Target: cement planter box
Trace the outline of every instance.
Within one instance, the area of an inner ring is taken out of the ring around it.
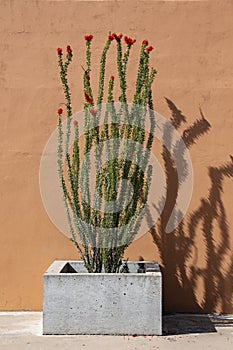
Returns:
[[[83,263],[79,261],[55,261],[44,274],[43,330],[43,334],[115,334],[122,335],[126,334],[131,335],[158,335],[162,334],[162,305],[161,301],[162,291],[162,276],[158,264],[151,262],[128,262],[130,273],[111,274],[101,273],[87,273]]]

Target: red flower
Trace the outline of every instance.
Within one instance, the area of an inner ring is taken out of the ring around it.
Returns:
[[[114,76],[111,76],[110,80],[114,81]]]
[[[97,113],[97,111],[93,109],[91,109],[90,112],[94,117]]]
[[[112,35],[111,32],[108,36],[108,39],[112,41],[114,40],[114,32]]]
[[[118,34],[114,33],[112,34],[117,42],[120,42],[121,38],[122,40],[123,34],[116,35]]]
[[[93,35],[89,34],[91,35],[85,35],[84,38],[85,40],[91,42],[93,38]]]
[[[146,45],[147,47],[148,43],[148,40],[143,40],[142,43],[142,45]]]
[[[60,107],[57,111],[58,115],[61,115],[63,113],[63,109],[61,108]]]
[[[68,55],[71,55],[72,54],[72,50],[70,46],[71,45],[67,45],[67,46],[66,50]]]
[[[146,51],[148,51],[149,52],[153,50],[153,47],[152,46],[148,46],[147,48],[146,46]]]
[[[126,36],[124,38],[126,44],[129,46],[133,45],[136,41],[136,40]]]
[[[62,54],[62,48],[57,48],[57,52],[59,56],[60,55]]]
[[[87,102],[88,103],[92,104],[93,102],[92,98],[86,93],[84,93],[85,97],[85,98]]]
[[[78,123],[77,120],[74,120],[73,123],[74,126],[77,126]]]

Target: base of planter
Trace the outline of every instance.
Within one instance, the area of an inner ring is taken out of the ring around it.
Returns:
[[[128,262],[129,269],[130,273],[122,273],[118,274],[112,273],[87,273],[83,263],[79,261],[55,261],[44,274],[43,330],[43,334],[85,334],[150,335],[162,335],[162,277],[158,263],[141,261],[137,262]],[[144,274],[137,271],[142,271],[142,266],[145,270]]]

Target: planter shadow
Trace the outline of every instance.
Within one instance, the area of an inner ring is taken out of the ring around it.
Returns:
[[[217,332],[211,316],[207,315],[195,314],[175,314],[171,315],[163,315],[163,335],[177,335],[199,333],[215,333]]]

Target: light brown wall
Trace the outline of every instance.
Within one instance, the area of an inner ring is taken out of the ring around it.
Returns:
[[[233,78],[233,1],[72,1],[0,0],[0,7],[0,113],[1,117],[0,140],[0,192],[1,196],[0,213],[1,226],[0,245],[0,310],[40,310],[42,306],[42,274],[54,259],[77,259],[76,250],[65,236],[58,232],[47,216],[40,197],[38,178],[40,160],[43,149],[56,124],[56,111],[62,97],[57,68],[56,47],[70,44],[75,51],[76,59],[72,69],[76,72],[71,84],[75,87],[74,111],[82,108],[81,65],[84,53],[83,34],[94,33],[94,57],[98,57],[108,30],[125,33],[138,39],[134,49],[137,54],[142,39],[148,39],[155,48],[152,55],[158,74],[154,87],[156,110],[167,118],[182,120],[181,113],[186,119],[179,128],[183,131],[200,118],[199,106],[205,119],[194,125],[189,141],[196,141],[190,146],[195,178],[193,196],[189,210],[178,231],[166,236],[159,226],[132,245],[125,254],[130,260],[142,256],[146,259],[158,259],[163,266],[164,282],[164,306],[167,311],[221,312],[233,313],[233,282],[233,248],[232,162],[229,156],[232,152]],[[138,56],[134,56],[129,73],[129,82],[133,81],[134,65]],[[168,168],[169,159],[164,155]],[[163,220],[169,215],[165,212]]]

